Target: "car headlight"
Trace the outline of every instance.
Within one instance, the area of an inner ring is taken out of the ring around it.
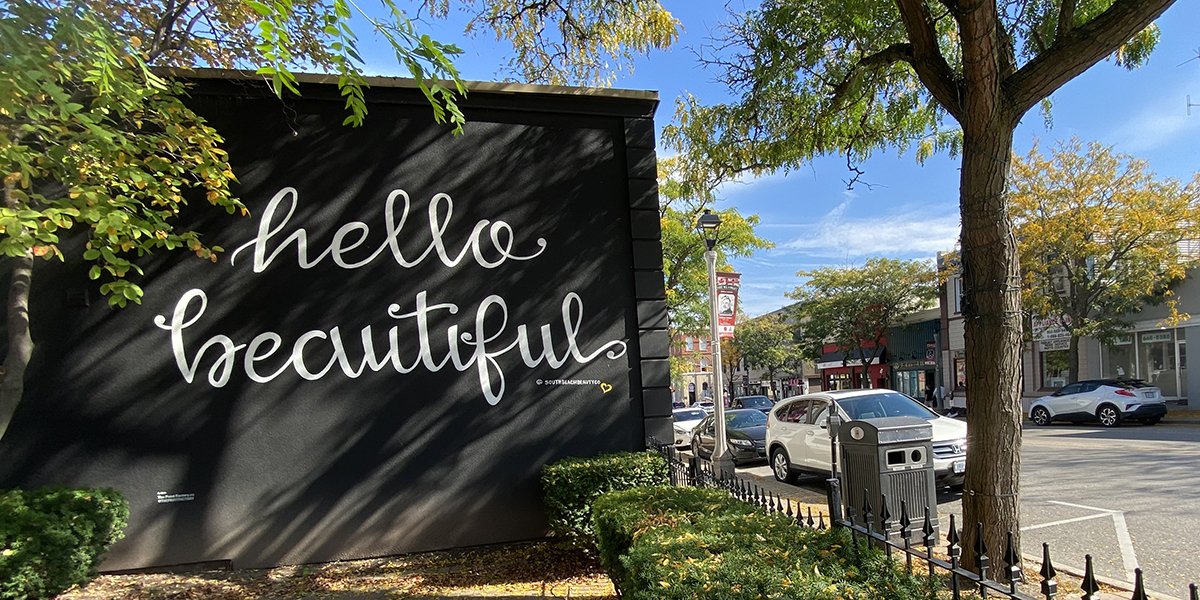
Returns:
[[[753,442],[743,439],[730,439],[729,442],[731,444],[740,447],[744,447],[746,448],[753,447]]]

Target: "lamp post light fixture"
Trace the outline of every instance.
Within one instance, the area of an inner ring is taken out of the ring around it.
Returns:
[[[721,364],[716,271],[716,252],[717,234],[721,221],[720,217],[706,208],[697,221],[697,228],[704,237],[707,248],[705,255],[708,269],[710,305],[710,329],[712,353],[715,435],[712,461],[715,473],[721,476],[734,476],[734,464],[727,447],[726,425],[723,396],[723,369]]]

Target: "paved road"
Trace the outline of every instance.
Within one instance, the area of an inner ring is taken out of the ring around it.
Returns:
[[[1044,428],[1027,427],[1023,437],[1022,464],[1022,519],[1024,552],[1038,555],[1043,542],[1049,543],[1055,565],[1082,567],[1086,553],[1091,553],[1100,575],[1117,581],[1132,581],[1134,566],[1143,568],[1148,588],[1184,599],[1188,582],[1200,583],[1200,468],[1200,425],[1161,425],[1149,427],[1133,425],[1107,429],[1083,425],[1056,425]],[[823,484],[814,478],[801,481],[794,494],[808,501],[820,501],[824,494]],[[938,499],[943,522],[951,512],[961,517],[960,497],[950,494]],[[769,468],[763,466],[739,470],[759,478],[770,478]]]

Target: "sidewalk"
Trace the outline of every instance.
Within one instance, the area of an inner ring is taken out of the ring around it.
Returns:
[[[1190,405],[1181,406],[1177,405],[1168,405],[1168,412],[1161,424],[1188,424],[1193,425],[1200,424],[1200,408],[1194,407]]]

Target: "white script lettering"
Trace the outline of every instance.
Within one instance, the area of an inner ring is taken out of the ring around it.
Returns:
[[[469,254],[480,267],[494,269],[509,260],[528,261],[542,254],[548,245],[544,238],[536,238],[538,250],[531,255],[514,254],[515,232],[505,221],[483,219],[476,222],[456,254],[448,249],[445,237],[453,215],[453,200],[445,192],[434,195],[426,212],[431,240],[419,255],[406,257],[403,247],[403,229],[408,220],[411,206],[408,194],[400,189],[390,193],[384,205],[384,238],[370,254],[359,251],[357,260],[353,255],[370,237],[371,229],[365,222],[353,221],[343,224],[334,234],[329,246],[315,256],[310,255],[308,232],[302,227],[297,228],[271,248],[272,239],[282,234],[295,212],[299,195],[295,188],[287,187],[282,189],[271,199],[261,217],[255,238],[235,249],[230,256],[230,264],[235,266],[238,255],[248,249],[252,250],[254,273],[261,273],[292,245],[295,251],[298,265],[303,269],[310,269],[329,258],[341,268],[351,270],[366,266],[385,253],[390,253],[395,263],[404,268],[412,268],[433,254],[447,267],[457,267]],[[285,215],[275,220],[286,202]],[[403,203],[397,216],[397,199]]]
[[[433,373],[449,367],[461,372],[473,368],[477,371],[479,386],[489,404],[496,405],[504,397],[507,378],[497,358],[516,349],[523,364],[531,369],[544,364],[556,370],[570,358],[581,364],[589,363],[603,354],[611,361],[624,356],[627,350],[626,342],[612,339],[590,352],[581,351],[577,339],[583,319],[583,301],[575,292],[566,293],[561,304],[561,355],[555,352],[555,330],[549,323],[539,327],[541,352],[535,355],[527,324],[519,324],[509,333],[509,310],[502,296],[489,295],[478,306],[468,331],[460,332],[458,325],[449,325],[444,332],[447,349],[444,356],[434,357],[430,317],[441,311],[455,316],[460,308],[452,303],[429,303],[427,290],[416,293],[414,310],[405,312],[395,303],[387,308],[388,317],[415,325],[405,338],[415,333],[417,341],[416,354],[408,365],[401,359],[400,324],[387,329],[388,344],[381,357],[374,345],[374,336],[370,325],[363,327],[360,336],[363,357],[356,364],[348,354],[339,328],[305,331],[293,342],[290,352],[285,349],[282,337],[274,332],[265,332],[240,345],[224,334],[213,335],[191,351],[183,333],[199,321],[208,308],[208,298],[202,290],[192,289],[182,295],[170,316],[156,315],[153,320],[157,327],[170,332],[171,344],[177,365],[185,381],[192,383],[203,359],[210,350],[215,353],[207,378],[210,385],[219,389],[229,382],[240,351],[246,349],[241,363],[247,378],[257,383],[268,383],[290,369],[306,380],[319,380],[336,369],[352,380],[367,371],[378,372],[389,367],[399,373],[408,373],[420,366]],[[305,362],[306,349],[314,347],[329,351],[330,357],[315,372]],[[258,366],[278,353],[283,357],[283,364],[268,373],[260,373]]]

